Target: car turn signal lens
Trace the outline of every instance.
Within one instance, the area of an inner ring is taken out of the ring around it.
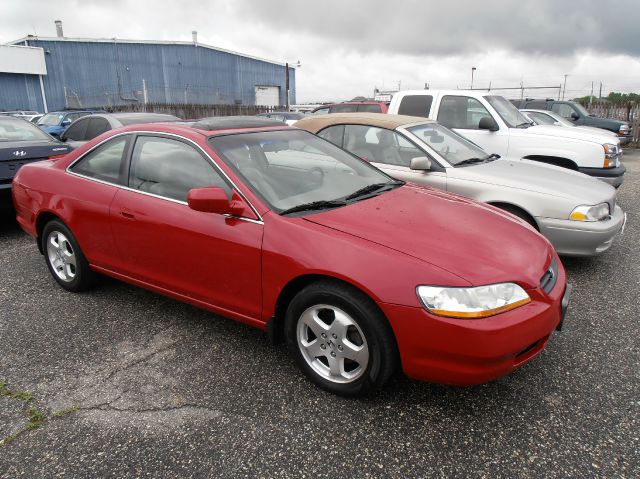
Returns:
[[[576,207],[571,213],[569,217],[571,220],[580,221],[597,221],[605,219],[611,214],[609,204],[607,203],[603,203],[592,206],[586,205]]]

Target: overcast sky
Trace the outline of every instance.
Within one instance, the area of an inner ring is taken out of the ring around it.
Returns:
[[[567,73],[566,93],[570,97],[589,94],[593,80],[596,96],[601,82],[605,96],[609,91],[640,91],[640,2],[636,0],[605,2],[601,0],[484,0],[429,1],[423,0],[384,1],[380,0],[199,0],[195,1],[95,0],[68,1],[4,0],[0,3],[0,42],[7,42],[31,34],[55,36],[54,20],[62,19],[65,36],[160,40],[191,40],[191,30],[197,30],[200,42],[277,61],[301,62],[302,66],[296,73],[298,102],[349,99],[358,95],[371,96],[374,89],[423,88],[426,82],[433,88],[469,88],[472,67],[476,67],[474,86],[511,87],[560,85]],[[557,90],[527,92],[526,96],[556,96]],[[505,96],[517,96],[519,92],[505,92]]]

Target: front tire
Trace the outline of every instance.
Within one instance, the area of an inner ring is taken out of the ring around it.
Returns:
[[[65,289],[72,292],[80,292],[88,289],[94,285],[97,276],[95,272],[90,269],[88,263],[75,238],[69,229],[60,220],[52,220],[45,225],[41,238],[43,250],[47,266],[54,279]]]
[[[396,370],[399,362],[395,337],[385,317],[372,300],[358,290],[348,285],[330,281],[321,281],[307,286],[294,297],[286,311],[285,330],[289,351],[304,374],[321,388],[339,395],[353,397],[364,395],[383,386]]]

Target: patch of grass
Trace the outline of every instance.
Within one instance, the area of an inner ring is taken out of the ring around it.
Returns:
[[[25,391],[16,391],[10,390],[7,386],[6,382],[0,380],[0,395],[7,397],[13,398],[22,401],[27,402],[31,402],[33,399],[33,394],[29,392]]]
[[[29,420],[27,427],[29,430],[33,430],[39,428],[45,420],[45,417],[43,413],[35,407],[30,407],[27,412]]]
[[[54,418],[59,418],[77,411],[79,410],[79,406],[74,406],[69,408],[68,408],[55,412],[53,415]]]

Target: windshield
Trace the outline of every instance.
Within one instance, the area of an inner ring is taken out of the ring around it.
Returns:
[[[50,113],[45,115],[38,121],[38,125],[45,126],[58,126],[61,122],[65,114],[57,113]]]
[[[581,115],[586,116],[590,116],[590,114],[581,104],[574,102],[573,101],[573,106]]]
[[[291,129],[220,136],[210,138],[209,143],[222,159],[240,175],[248,186],[274,210],[280,213],[299,206],[316,202],[330,202],[339,200],[346,204],[349,196],[358,191],[374,185],[397,185],[397,182],[376,168],[320,138],[305,131]]]
[[[526,126],[530,125],[530,122],[513,104],[503,97],[499,96],[483,96],[495,110],[502,119],[510,128]]]
[[[436,123],[429,123],[408,128],[409,131],[420,140],[428,145],[453,166],[470,159],[487,157],[487,153],[483,150],[465,138],[451,130],[443,126]]]
[[[0,117],[0,142],[15,141],[46,140],[51,140],[51,137],[34,125],[27,121]]]
[[[546,112],[542,113],[534,112],[526,113],[538,124],[547,124],[549,125],[560,124],[564,126],[569,126],[573,127],[577,125],[575,125],[561,116],[556,114],[552,112]]]

